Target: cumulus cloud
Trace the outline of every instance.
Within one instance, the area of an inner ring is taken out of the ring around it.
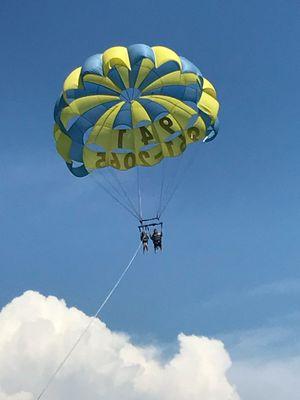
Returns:
[[[230,353],[233,358],[233,365],[229,372],[229,377],[236,385],[240,395],[243,400],[280,400],[284,399],[297,400],[300,398],[300,326],[300,313],[293,313],[272,323],[278,325],[271,325],[260,328],[232,333],[227,336],[223,336],[223,339],[230,349]]]
[[[293,295],[300,294],[300,279],[287,279],[279,281],[264,284],[257,287],[253,289],[249,292],[249,294],[254,296],[261,295]]]
[[[300,357],[292,357],[269,360],[262,357],[255,359],[249,359],[234,362],[230,375],[231,379],[238,385],[240,395],[243,400],[284,400],[282,399],[297,400],[300,398]]]
[[[53,400],[78,399],[86,398],[90,400],[102,399],[111,400],[168,400],[240,400],[236,390],[229,382],[226,375],[231,365],[231,361],[221,341],[195,336],[189,336],[182,334],[178,335],[178,351],[169,361],[163,361],[158,347],[151,346],[140,347],[133,344],[126,334],[111,331],[102,321],[96,320],[50,388],[45,397]],[[33,400],[71,346],[89,322],[89,317],[75,308],[68,308],[64,302],[52,296],[45,297],[36,292],[28,291],[3,308],[0,314],[0,400]]]

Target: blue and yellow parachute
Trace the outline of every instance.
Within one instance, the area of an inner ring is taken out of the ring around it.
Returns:
[[[66,162],[68,167],[73,174],[80,177],[88,174],[94,170],[110,166],[119,170],[127,170],[136,166],[153,166],[166,157],[175,157],[183,153],[188,145],[197,141],[210,141],[218,134],[218,116],[219,105],[213,85],[203,77],[198,68],[186,58],[178,56],[173,50],[160,46],[150,47],[142,43],[126,47],[111,47],[102,54],[97,54],[87,59],[83,66],[75,69],[65,80],[62,93],[55,106],[54,116],[55,120],[54,133],[57,151]]]

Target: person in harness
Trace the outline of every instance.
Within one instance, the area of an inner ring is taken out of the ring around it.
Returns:
[[[156,253],[159,248],[162,252],[162,232],[157,230],[158,229],[154,229],[154,230],[151,236],[151,239],[153,243],[154,247],[154,250]]]
[[[140,237],[143,247],[143,253],[145,253],[145,251],[148,251],[148,246],[149,236],[145,230],[144,229],[141,233]]]

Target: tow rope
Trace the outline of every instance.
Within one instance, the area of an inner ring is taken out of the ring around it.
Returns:
[[[49,378],[47,382],[36,398],[36,400],[40,400],[46,392],[52,383],[74,351],[84,336],[88,331],[97,318],[101,311],[105,305],[109,300],[115,291],[130,268],[138,253],[140,249],[142,243],[139,243],[139,246],[138,246],[129,262],[112,288],[109,292],[104,300],[101,304],[96,313],[91,317],[89,322],[86,327],[79,336],[65,356],[56,369]]]

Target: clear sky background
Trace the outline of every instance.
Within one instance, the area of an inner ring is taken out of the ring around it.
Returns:
[[[289,351],[294,352],[300,347],[295,335],[300,329],[299,305],[300,295],[299,251],[300,221],[299,149],[300,141],[299,102],[299,3],[295,1],[189,1],[112,1],[3,1],[0,7],[1,67],[1,95],[0,100],[2,143],[0,147],[0,208],[1,258],[0,307],[28,289],[65,298],[67,302],[91,315],[133,253],[138,241],[136,222],[114,203],[89,179],[77,179],[70,174],[56,153],[52,135],[54,104],[67,74],[90,56],[112,46],[139,43],[168,46],[198,65],[202,72],[216,87],[221,105],[219,137],[210,144],[198,146],[198,157],[188,178],[181,187],[165,215],[165,251],[159,255],[139,256],[132,271],[103,312],[102,319],[114,330],[129,332],[139,341],[156,340],[169,343],[181,332],[220,337],[230,346],[236,332],[249,332],[267,329],[290,329]],[[276,351],[288,351],[286,345],[281,342]],[[261,353],[263,349],[254,347],[254,352]]]

